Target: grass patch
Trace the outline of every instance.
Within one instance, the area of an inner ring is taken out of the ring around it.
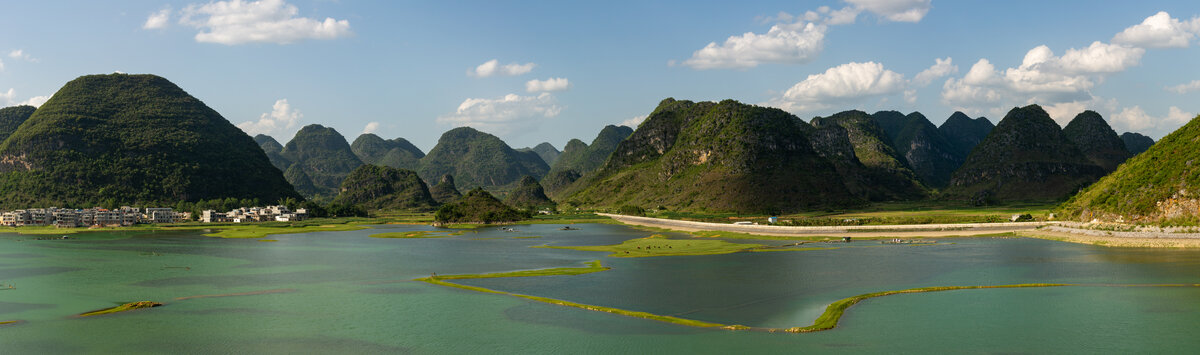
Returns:
[[[203,234],[206,236],[226,238],[260,238],[270,235],[303,233],[316,232],[349,231],[365,229],[370,227],[354,224],[332,224],[301,226],[275,227],[263,225],[248,224],[234,227],[211,227],[219,230],[212,233]]]
[[[609,252],[609,257],[640,257],[726,254],[750,250],[764,246],[760,244],[739,244],[721,240],[668,239],[663,235],[658,234],[648,237],[628,240],[620,244],[600,246],[537,246],[543,248],[564,249]]]
[[[468,279],[495,278],[549,276],[560,275],[578,275],[609,270],[610,268],[602,266],[600,260],[595,260],[587,263],[585,267],[550,268],[546,269],[528,270],[505,272],[477,274],[461,274],[455,275],[433,276],[416,280],[420,281],[429,281],[426,279],[441,280]]]
[[[164,304],[150,301],[140,301],[138,302],[133,302],[110,308],[79,314],[78,317],[85,317],[102,315],[123,312],[140,309],[158,307]]]
[[[864,300],[872,298],[900,294],[932,292],[969,289],[1019,288],[1034,287],[1049,287],[1070,286],[1070,284],[1033,283],[1033,284],[1000,285],[992,286],[956,286],[930,287],[878,292],[859,295],[843,299],[830,304],[822,315],[817,318],[812,325],[805,327],[796,327],[784,329],[786,332],[795,333],[813,332],[827,330],[835,328],[846,310],[850,307]]]
[[[461,235],[465,232],[461,231],[421,231],[399,232],[392,232],[372,234],[370,237],[375,238],[410,238],[414,239],[425,238],[442,238]]]

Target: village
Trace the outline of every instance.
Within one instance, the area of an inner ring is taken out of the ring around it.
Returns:
[[[178,212],[170,208],[158,208],[152,207],[142,208],[124,206],[114,209],[107,209],[98,207],[83,209],[72,209],[52,207],[48,208],[35,208],[0,212],[0,225],[11,227],[36,226],[54,226],[60,228],[98,227],[125,227],[137,224],[163,224],[178,223],[193,220],[192,212]],[[268,206],[264,207],[244,207],[222,213],[214,210],[204,210],[198,220],[203,223],[233,223],[279,221],[299,221],[308,218],[307,211],[303,208],[293,211],[285,206]]]

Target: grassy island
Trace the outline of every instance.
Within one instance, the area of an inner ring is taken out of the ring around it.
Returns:
[[[725,254],[746,251],[764,247],[760,244],[743,244],[733,243],[722,240],[708,240],[668,239],[665,235],[656,234],[648,237],[628,240],[620,244],[600,246],[540,246],[546,248],[610,252],[609,257],[639,257]]]
[[[462,235],[463,231],[420,231],[398,232],[394,232],[378,233],[370,235],[371,238],[394,238],[409,239],[432,238],[443,238],[453,236]]]
[[[109,314],[130,311],[138,309],[151,308],[164,305],[162,303],[147,301],[140,301],[138,302],[134,302],[128,303],[118,306],[80,314],[77,316],[81,317],[85,317]]]

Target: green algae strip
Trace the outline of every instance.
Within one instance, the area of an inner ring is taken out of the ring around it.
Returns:
[[[349,231],[365,229],[370,227],[361,225],[345,224],[332,224],[328,225],[322,225],[295,227],[271,227],[250,225],[240,226],[214,226],[209,228],[214,229],[218,230],[212,233],[204,234],[205,236],[227,238],[261,238],[269,235],[290,234],[316,232]]]
[[[9,325],[14,325],[24,322],[21,320],[11,320],[9,321],[0,321],[0,326]]]
[[[408,238],[414,239],[429,238],[443,238],[453,236],[462,235],[464,231],[456,231],[452,232],[442,231],[410,231],[408,232],[393,232],[379,233],[370,235],[371,238],[401,238],[399,239]]]
[[[140,309],[162,306],[164,304],[150,301],[140,301],[138,302],[133,302],[114,307],[84,313],[77,315],[80,317],[85,317],[109,314],[130,311]]]
[[[713,255],[735,253],[765,247],[760,244],[740,244],[719,240],[669,239],[662,235],[656,234],[645,238],[632,239],[615,245],[593,246],[536,246],[540,248],[565,249],[588,251],[610,252],[609,257],[643,257],[666,256],[701,255]]]
[[[526,277],[560,275],[576,275],[609,270],[610,268],[602,266],[599,259],[588,263],[588,267],[558,268],[479,274],[469,274],[434,276],[414,280],[437,285],[485,293],[506,295],[551,304],[653,320],[688,326],[732,330],[750,330],[772,332],[803,333],[823,331],[836,328],[841,318],[850,307],[864,300],[891,295],[977,289],[1031,288],[1077,286],[1112,287],[1200,287],[1200,284],[1081,284],[1035,283],[1004,285],[950,286],[928,287],[876,292],[858,295],[833,302],[826,309],[811,325],[803,327],[781,328],[765,328],[740,325],[730,325],[609,307],[590,305],[550,298],[513,293],[449,282],[443,280],[513,277]]]

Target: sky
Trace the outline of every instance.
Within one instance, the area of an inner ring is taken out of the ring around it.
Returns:
[[[6,1],[0,4],[0,106],[43,103],[65,83],[81,75],[121,72],[163,75],[252,135],[264,132],[285,143],[305,124],[332,126],[351,141],[365,131],[387,138],[403,137],[427,152],[445,130],[467,125],[499,136],[516,149],[548,141],[561,150],[572,137],[589,142],[608,123],[635,126],[665,97],[698,101],[733,99],[746,103],[781,108],[806,119],[852,109],[919,111],[938,125],[956,110],[997,121],[1012,107],[1037,103],[1062,125],[1087,108],[1102,114],[1117,132],[1135,131],[1158,139],[1188,122],[1200,109],[1200,1],[1019,1],[869,0],[786,1],[378,1],[328,0],[194,1],[133,0],[116,2],[76,1]]]

